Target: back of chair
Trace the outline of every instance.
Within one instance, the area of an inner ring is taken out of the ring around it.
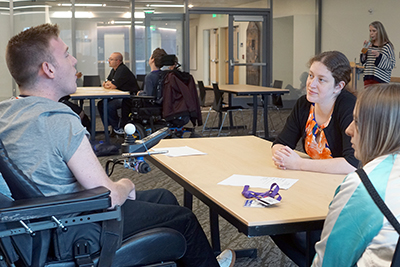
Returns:
[[[213,83],[214,99],[213,105],[212,107],[215,111],[220,112],[222,107],[223,97],[223,91],[222,93],[219,89],[218,83]]]
[[[11,192],[12,199],[19,200],[44,196],[37,187],[14,163],[9,157],[2,141],[0,139],[0,171]],[[12,237],[13,243],[17,246],[23,261],[29,265],[43,264],[46,260],[50,245],[50,230],[42,231],[36,234],[34,238],[28,235],[20,235]],[[6,246],[5,249],[9,255],[13,255],[14,251],[13,247]],[[6,238],[2,243],[9,242]]]
[[[44,196],[37,187],[32,180],[31,180],[19,169],[9,157],[7,152],[2,141],[0,139],[0,171],[11,192],[12,198],[16,200],[34,198]]]
[[[274,80],[273,86],[271,87],[276,88],[280,88],[281,90],[283,83],[283,81],[279,80]]]
[[[204,86],[204,85],[203,81],[200,81],[199,79],[198,84],[199,91],[200,97],[200,105],[204,107],[205,106],[206,90]]]
[[[101,85],[100,76],[98,75],[84,75],[83,80],[83,86],[86,87],[99,87],[103,85]]]
[[[281,95],[272,94],[272,102],[276,107],[281,108],[283,107],[283,103],[282,100]],[[283,81],[279,80],[274,80],[273,86],[271,87],[276,88],[280,88],[281,90],[283,83]]]

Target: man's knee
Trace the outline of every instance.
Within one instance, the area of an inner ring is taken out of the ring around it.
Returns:
[[[162,203],[165,204],[180,205],[179,204],[174,194],[168,190],[167,189],[160,188],[156,189],[154,189],[158,191],[162,200],[161,204]]]

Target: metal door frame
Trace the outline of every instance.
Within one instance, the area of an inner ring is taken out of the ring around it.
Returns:
[[[262,86],[268,86],[272,81],[272,22],[271,9],[247,9],[239,8],[241,9],[231,8],[191,8],[187,10],[186,14],[218,14],[229,15],[229,23],[228,28],[229,34],[229,61],[231,62],[229,70],[229,84],[233,84],[233,76],[234,66],[244,65],[235,63],[234,64],[233,51],[233,28],[234,16],[248,16],[249,18],[257,16],[258,17],[262,17],[262,59],[262,63],[252,63],[261,67]],[[184,42],[185,63],[189,66],[190,59],[189,50],[189,42]],[[190,20],[186,18],[185,25],[186,33],[190,26]]]

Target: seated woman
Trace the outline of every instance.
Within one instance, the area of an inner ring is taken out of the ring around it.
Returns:
[[[282,131],[273,144],[272,150],[274,163],[278,168],[333,173],[342,173],[347,174],[355,170],[359,163],[354,156],[354,150],[351,144],[350,137],[346,135],[345,130],[352,121],[356,97],[345,88],[350,80],[351,66],[345,55],[337,51],[328,51],[315,56],[309,60],[310,68],[306,84],[307,94],[298,99]],[[306,232],[297,232],[299,233],[270,236],[279,248],[300,267],[307,266],[306,259]],[[311,159],[302,158],[293,150],[301,137],[304,149]],[[310,243],[312,247],[320,238],[321,230],[309,232]]]
[[[338,188],[329,207],[329,211],[325,221],[320,241],[315,245],[316,253],[312,266],[390,266],[399,235],[378,208],[363,185],[357,173],[350,173]],[[351,137],[351,141],[354,148],[356,158],[360,160],[362,166],[375,188],[395,217],[400,218],[400,197],[399,193],[400,177],[400,101],[400,84],[377,84],[366,88],[360,95],[357,101],[354,112],[354,120],[345,132]]]
[[[354,157],[354,151],[351,145],[349,137],[345,135],[345,130],[351,122],[353,109],[357,98],[345,88],[350,80],[351,68],[348,59],[339,51],[328,51],[315,56],[309,62],[310,68],[306,86],[307,94],[298,99],[282,131],[273,144],[272,150],[274,164],[281,169],[287,169],[347,174],[355,170],[359,161]],[[293,150],[301,137],[304,149],[311,159],[302,158]],[[314,159],[321,159],[317,163]]]

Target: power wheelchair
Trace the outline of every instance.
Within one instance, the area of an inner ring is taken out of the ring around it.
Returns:
[[[80,266],[84,267],[95,266],[103,267],[114,266],[160,266],[169,267],[176,266],[175,261],[181,258],[186,250],[186,241],[182,234],[172,229],[166,228],[157,228],[141,232],[132,236],[125,240],[121,238],[122,229],[121,224],[122,215],[120,207],[110,210],[111,202],[109,189],[100,187],[75,193],[45,197],[36,186],[12,161],[0,139],[0,171],[6,184],[1,185],[2,193],[6,192],[6,186],[12,195],[0,194],[0,267],[12,266],[65,267]]]
[[[201,115],[196,114],[195,110],[200,112],[200,103],[198,97],[196,88],[193,89],[194,81],[192,76],[188,73],[179,71],[178,69],[180,65],[176,61],[176,55],[165,55],[162,61],[163,66],[175,66],[173,70],[165,70],[160,72],[158,84],[153,96],[131,96],[129,105],[130,111],[129,122],[135,124],[137,133],[140,138],[145,137],[161,128],[168,127],[170,131],[170,137],[183,137],[183,133],[190,133],[190,137],[196,137],[194,128],[184,126],[190,121],[195,125],[196,120],[202,125]],[[177,113],[166,115],[166,104],[170,112],[172,110]],[[168,105],[165,103],[167,98]],[[177,77],[176,79],[169,77]]]

